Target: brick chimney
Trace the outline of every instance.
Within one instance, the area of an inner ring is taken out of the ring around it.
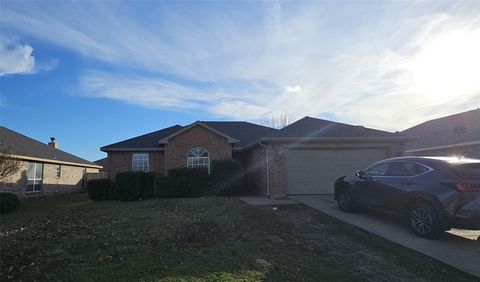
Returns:
[[[51,137],[50,140],[52,141],[48,143],[49,146],[53,148],[57,149],[59,148],[59,144],[57,142],[56,144],[55,137]]]

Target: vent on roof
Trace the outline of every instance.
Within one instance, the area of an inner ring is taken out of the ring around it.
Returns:
[[[49,146],[53,148],[57,149],[59,148],[59,144],[55,141],[55,137],[51,137],[50,140],[52,141],[48,143]]]

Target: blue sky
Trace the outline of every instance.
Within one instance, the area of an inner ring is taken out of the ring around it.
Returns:
[[[402,130],[429,119],[480,107],[480,1],[447,2],[292,2],[270,1],[228,2],[137,2],[0,1],[0,121],[2,125],[46,143],[54,135],[62,149],[93,161],[106,155],[98,150],[102,146],[175,124],[187,124],[196,120],[245,120],[256,122],[287,113],[299,118],[306,115],[393,131]]]

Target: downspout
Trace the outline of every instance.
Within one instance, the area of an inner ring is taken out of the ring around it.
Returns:
[[[269,171],[269,158],[268,145],[263,144],[261,140],[259,141],[259,145],[266,149],[266,172],[267,176],[266,178],[267,186],[267,194],[270,198],[270,188]]]

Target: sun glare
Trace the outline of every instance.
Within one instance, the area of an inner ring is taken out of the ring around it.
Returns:
[[[474,30],[459,30],[443,34],[425,44],[414,60],[413,67],[414,80],[416,92],[423,97],[436,102],[446,102],[462,95],[480,91],[480,29]]]

